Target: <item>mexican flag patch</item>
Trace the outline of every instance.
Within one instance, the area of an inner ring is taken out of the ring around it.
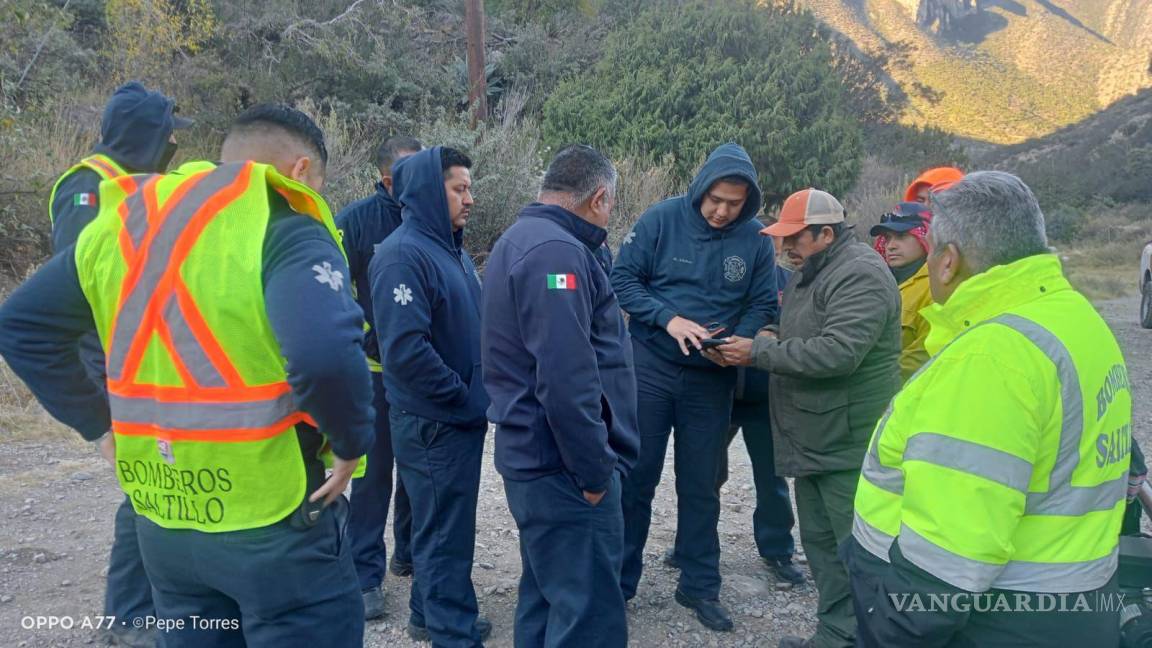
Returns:
[[[547,274],[548,290],[576,290],[576,278],[574,274]]]
[[[73,202],[74,206],[97,206],[97,195],[94,193],[78,193],[74,195],[74,200]]]

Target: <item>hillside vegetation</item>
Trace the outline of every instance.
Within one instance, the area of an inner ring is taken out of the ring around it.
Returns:
[[[917,24],[920,4],[947,0],[805,0],[805,5],[830,26],[850,38],[862,50],[888,58],[887,68],[909,97],[904,123],[936,126],[954,135],[1003,144],[1039,137],[1079,121],[1119,99],[1152,84],[1149,68],[1152,49],[1152,0],[981,0],[974,3],[980,10],[950,24],[944,31],[939,23]]]

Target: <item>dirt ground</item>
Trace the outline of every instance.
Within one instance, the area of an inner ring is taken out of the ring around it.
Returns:
[[[113,513],[121,498],[111,470],[84,444],[75,440],[0,441],[0,646],[18,647],[77,646],[96,642],[90,629],[23,629],[28,616],[71,616],[79,627],[82,617],[100,614]],[[815,591],[810,584],[790,590],[778,585],[758,558],[750,531],[754,503],[751,470],[740,437],[732,446],[731,478],[724,490],[720,532],[722,547],[723,599],[737,624],[734,633],[710,633],[673,601],[676,572],[661,565],[660,556],[673,539],[675,503],[670,463],[665,467],[664,480],[658,492],[643,581],[629,612],[631,645],[660,648],[774,646],[784,634],[808,635],[814,628]],[[498,648],[512,646],[512,625],[520,567],[516,529],[507,509],[501,484],[492,464],[490,438],[483,473],[473,575],[482,611],[493,621],[494,631],[488,645]],[[1098,306],[1118,337],[1127,357],[1135,405],[1135,431],[1146,450],[1152,446],[1152,332],[1138,328],[1136,297],[1102,302]],[[364,644],[373,648],[418,646],[404,635],[409,580],[387,575],[388,616],[367,625]],[[27,438],[10,430],[0,430],[0,439]]]

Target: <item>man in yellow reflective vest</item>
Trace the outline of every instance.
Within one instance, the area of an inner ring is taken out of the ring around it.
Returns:
[[[113,452],[116,474],[135,511],[140,550],[153,587],[157,618],[167,621],[163,645],[361,646],[363,608],[350,553],[343,539],[347,504],[341,495],[374,438],[370,380],[361,345],[362,316],[345,281],[347,267],[329,211],[319,195],[327,156],[322,131],[304,114],[285,106],[266,104],[251,108],[236,120],[223,145],[220,165],[191,161],[167,175],[125,175],[100,185],[101,210],[74,246],[53,257],[0,307],[0,352],[52,415]],[[76,338],[97,329],[107,358],[106,393],[88,380],[76,360]],[[325,463],[333,472],[325,482]]]
[[[1048,250],[1043,217],[1033,193],[1015,175],[980,171],[932,192],[933,223],[927,265],[935,304],[922,312],[932,326],[925,345],[932,357],[893,400],[873,434],[856,493],[853,535],[840,549],[851,576],[860,640],[864,646],[1116,646],[1120,598],[1116,592],[1118,536],[1125,503],[1131,437],[1131,396],[1124,359],[1106,323],[1065,278],[1058,258]]]

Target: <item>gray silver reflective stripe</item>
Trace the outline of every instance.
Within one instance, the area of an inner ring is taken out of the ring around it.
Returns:
[[[1009,561],[1004,564],[989,563],[968,558],[955,554],[931,542],[906,525],[902,525],[899,537],[900,550],[904,557],[917,566],[952,585],[968,591],[982,592],[992,588],[1034,592],[1070,593],[1097,589],[1107,583],[1117,567],[1117,548],[1107,556],[1089,561],[1044,563],[1023,561]]]
[[[163,316],[170,332],[175,350],[198,384],[203,387],[227,387],[226,380],[211,361],[195,336],[175,295],[171,294],[168,299],[163,311]]]
[[[1091,512],[1111,510],[1126,498],[1127,484],[1127,473],[1113,480],[1092,487],[1082,487],[1066,485],[1055,491],[1044,493],[1029,493],[1025,510],[1026,515],[1063,515],[1077,517]]]
[[[1106,556],[1093,560],[1065,563],[1043,563],[1023,561],[1009,561],[993,586],[997,588],[1048,593],[1067,593],[1087,591],[1101,588],[1109,582],[1118,567],[1118,546]]]
[[[120,380],[128,352],[141,327],[148,305],[156,291],[158,283],[168,268],[172,251],[188,225],[203,204],[236,180],[245,165],[225,165],[192,182],[196,183],[172,210],[161,224],[148,249],[141,274],[128,295],[124,296],[123,303],[117,314],[114,334],[110,344],[107,366],[110,380]]]
[[[148,176],[137,179],[137,189],[126,199],[125,204],[128,213],[124,225],[127,232],[132,241],[135,250],[139,251],[146,237],[149,223],[146,203],[143,190],[146,185],[154,180],[155,176]]]
[[[1080,446],[1084,432],[1083,400],[1078,372],[1066,346],[1051,332],[1032,321],[1016,315],[1008,314],[996,318],[995,322],[1013,329],[1024,336],[1050,360],[1055,367],[1060,385],[1062,416],[1060,437],[1056,459],[1049,480],[1048,492],[1031,494],[1026,505],[1026,514],[1079,516],[1092,511],[1112,509],[1125,495],[1126,487],[1117,485],[1113,482],[1091,487],[1079,487],[1072,484],[1072,477],[1080,461]]]
[[[874,432],[869,449],[865,456],[861,471],[864,478],[876,487],[899,495],[903,495],[904,485],[903,470],[885,466],[879,460],[878,449],[879,442],[884,429],[894,410],[895,395],[888,405]],[[962,337],[973,330],[988,322],[984,322],[963,332],[945,346],[912,374],[904,385],[909,384],[929,368],[948,348]]]
[[[903,455],[904,461],[917,460],[952,469],[989,480],[1027,494],[1033,467],[1028,461],[1004,451],[969,441],[934,433],[923,432],[909,438]]]
[[[273,426],[297,412],[292,392],[287,392],[280,396],[269,400],[242,402],[166,402],[148,398],[137,398],[109,394],[109,403],[113,420],[119,423],[155,425],[162,428],[192,430],[259,429]]]
[[[861,545],[871,553],[885,562],[889,562],[889,550],[894,538],[868,523],[857,511],[854,515],[852,534]]]
[[[1035,322],[1013,314],[1004,314],[971,327],[951,342],[949,346],[971,331],[989,324],[998,324],[1012,329],[1026,338],[1051,361],[1055,368],[1060,386],[1062,419],[1056,461],[1049,479],[1048,492],[1029,493],[1026,502],[1025,515],[1039,515],[1081,516],[1089,512],[1112,509],[1125,496],[1127,480],[1123,477],[1095,486],[1084,487],[1072,485],[1071,481],[1080,459],[1079,451],[1084,432],[1083,401],[1078,372],[1067,348],[1055,335]],[[879,462],[878,451],[879,438],[892,410],[892,404],[878,427],[862,467],[862,474],[873,485],[893,493],[903,494],[903,474],[901,470],[884,466]],[[913,377],[928,368],[948,347],[944,348],[927,362]],[[945,461],[961,462],[960,458],[942,456],[939,461],[925,456],[936,464]],[[973,452],[982,447],[988,452],[1001,452],[973,444]],[[908,442],[910,446],[920,435],[914,435]],[[1018,483],[992,479],[1008,485]],[[987,476],[978,470],[966,472]]]
[[[870,483],[880,489],[899,495],[903,495],[904,485],[903,470],[884,466],[875,457],[870,451],[865,457],[861,471],[862,476]]]

